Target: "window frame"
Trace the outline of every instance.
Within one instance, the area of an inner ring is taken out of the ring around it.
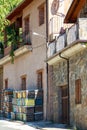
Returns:
[[[26,83],[27,75],[22,75],[21,78],[21,88],[22,90],[26,90]],[[23,82],[25,82],[25,86],[24,83]],[[26,81],[23,81],[24,80]]]
[[[28,16],[24,17],[24,31],[27,35],[29,33],[30,29],[30,15],[26,15]],[[28,29],[26,26],[26,22],[28,18]],[[27,28],[27,29],[26,30],[26,28]]]
[[[42,4],[38,7],[38,18],[39,26],[43,25],[45,22],[45,8],[44,3]],[[39,12],[42,11],[43,10],[43,12]]]
[[[43,69],[39,69],[41,70],[37,70],[37,85],[38,89],[43,89]],[[39,74],[41,74],[40,86],[39,84]]]
[[[76,81],[75,79],[75,103],[77,104],[81,104],[81,79],[77,79]]]
[[[5,81],[5,89],[8,89],[8,78],[7,78],[3,81]]]

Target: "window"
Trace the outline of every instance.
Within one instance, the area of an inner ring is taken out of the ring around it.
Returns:
[[[39,25],[45,24],[44,23],[44,4],[43,4],[38,8],[39,10]]]
[[[37,85],[38,89],[42,89],[43,87],[43,70],[39,70],[38,72],[37,70]]]
[[[26,75],[22,76],[21,77],[22,87],[21,85],[22,89],[22,90],[26,90]]]
[[[75,100],[76,104],[80,104],[81,102],[81,79],[77,79],[75,82]]]
[[[5,89],[8,89],[8,79],[5,79]]]
[[[28,34],[29,32],[29,16],[24,19],[25,29],[25,33]]]
[[[23,34],[24,38],[23,39],[25,44],[31,44],[30,35],[30,16],[26,16],[28,17],[25,17],[24,22],[24,28],[25,32]]]

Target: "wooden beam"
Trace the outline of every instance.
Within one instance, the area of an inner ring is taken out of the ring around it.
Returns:
[[[9,15],[5,18],[11,21],[13,18],[14,17],[23,11],[23,9],[29,5],[33,0],[25,0],[19,4],[10,14],[7,14]]]
[[[73,0],[73,1],[68,11],[64,20],[64,23],[75,23],[77,20],[79,14],[86,1],[87,0]]]

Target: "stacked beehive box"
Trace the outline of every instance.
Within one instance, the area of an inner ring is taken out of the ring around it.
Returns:
[[[13,94],[13,101],[12,99],[13,107],[13,112],[11,114],[11,119],[21,120],[26,122],[27,121],[33,121],[42,120],[43,118],[43,91],[41,90],[32,90],[34,91],[25,90],[21,91],[23,90],[19,91],[14,91]]]
[[[4,96],[3,89],[1,92],[1,104],[0,117],[4,116],[3,115],[3,108]]]
[[[12,102],[13,94],[13,90],[9,89],[5,90],[4,89],[3,94],[2,100],[3,99],[2,103],[3,101],[2,106],[2,110],[4,114],[3,116],[7,118],[11,118],[12,106]]]
[[[43,118],[43,91],[41,90],[35,90],[35,111],[34,115],[35,121],[42,120]]]
[[[35,96],[34,91],[30,91],[26,90],[27,91],[23,91],[23,95],[24,101],[23,100],[24,105],[23,110],[23,121],[34,121],[34,110],[35,102],[34,98]]]
[[[23,90],[25,91],[14,91],[13,106],[13,113],[10,115],[12,115],[12,119],[14,119],[26,121],[34,121],[34,105],[35,107],[34,93],[27,90]]]

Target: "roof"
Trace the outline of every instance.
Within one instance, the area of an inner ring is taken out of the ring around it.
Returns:
[[[20,11],[24,11],[22,10],[29,5],[33,0],[23,0],[16,8],[12,10],[12,12],[7,15],[6,19],[10,20],[18,14],[22,12]]]
[[[77,20],[77,18],[80,12],[86,1],[87,0],[73,0],[73,1],[68,11],[64,20],[64,23],[75,23]]]

